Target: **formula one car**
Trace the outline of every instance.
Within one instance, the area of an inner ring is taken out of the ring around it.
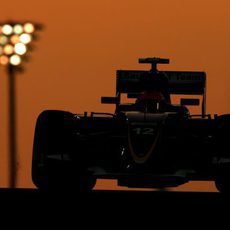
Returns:
[[[35,185],[41,189],[76,189],[80,191],[87,191],[93,189],[98,178],[111,179],[117,179],[118,185],[139,188],[163,188],[177,186],[193,180],[214,181],[219,191],[230,194],[230,149],[229,145],[230,121],[230,114],[212,115],[205,113],[206,91],[206,72],[172,71],[157,71],[157,64],[169,64],[169,59],[155,58],[141,58],[138,62],[152,64],[149,71],[139,70],[118,70],[116,81],[116,97],[102,97],[101,102],[116,105],[115,113],[95,113],[74,114],[64,111],[49,110],[41,113],[38,118],[35,131],[32,166],[32,178]],[[190,114],[191,106],[200,107],[200,114]],[[172,103],[175,98],[179,103]]]

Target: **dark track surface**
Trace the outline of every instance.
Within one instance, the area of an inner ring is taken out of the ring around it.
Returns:
[[[152,200],[164,198],[164,199],[171,200],[172,198],[181,199],[193,198],[194,200],[199,199],[204,199],[204,201],[212,200],[215,201],[222,201],[226,198],[220,193],[210,192],[179,192],[157,191],[130,191],[108,190],[94,190],[90,192],[86,193],[73,193],[67,191],[65,192],[54,192],[50,193],[41,191],[37,189],[33,189],[25,188],[14,189],[0,188],[0,200],[13,199],[19,201],[32,199],[37,200],[45,200],[48,198],[52,197],[55,199],[57,195],[63,194],[64,195],[69,194],[72,198],[77,199],[77,195],[83,198],[92,199],[99,199],[103,198],[108,199],[117,197],[122,198],[129,199],[133,198],[142,199],[150,199]],[[62,200],[66,198],[63,195]]]
[[[197,223],[203,220],[203,222],[208,221],[207,223],[218,218],[223,218],[222,214],[229,214],[230,200],[219,193],[175,192],[164,192],[116,191],[95,191],[85,194],[71,194],[66,192],[52,193],[43,193],[35,189],[0,189],[0,197],[1,211],[7,216],[21,216],[39,223],[51,222],[59,227],[59,223],[74,224],[81,222],[86,225],[91,225],[95,226],[96,222],[99,227],[107,221],[114,225],[122,223],[135,226],[139,223],[142,226],[153,222],[160,222],[161,225],[168,224],[172,221],[176,224],[181,218],[190,223]]]
[[[202,202],[203,204],[211,202],[215,204],[222,204],[226,203],[229,199],[225,196],[219,193],[211,192],[178,192],[156,191],[122,191],[100,190],[96,190],[86,193],[77,193],[65,191],[66,192],[42,192],[37,189],[0,189],[0,201],[4,203],[5,202],[14,203],[27,203],[31,201],[40,204],[45,203],[45,204],[59,201],[60,203],[64,203],[70,201],[70,200],[74,203],[83,204],[87,204],[101,202],[105,205],[104,201],[108,201],[117,204],[117,202],[122,203],[136,202],[138,204],[146,204],[150,205],[154,203],[155,205],[170,204],[177,203],[183,205],[185,201],[188,205],[192,205],[198,202]]]
[[[31,203],[39,205],[45,205],[54,204],[58,203],[64,205],[70,202],[78,206],[84,205],[90,205],[99,203],[104,206],[106,206],[110,204],[115,205],[123,205],[128,204],[145,205],[150,206],[152,205],[161,207],[164,205],[173,205],[175,204],[184,206],[185,205],[191,206],[199,204],[207,205],[211,203],[214,205],[223,205],[230,201],[227,197],[219,193],[207,192],[178,192],[156,191],[117,191],[95,190],[91,192],[87,193],[59,192],[42,192],[37,189],[0,189],[0,202],[4,204],[25,204],[31,205]]]

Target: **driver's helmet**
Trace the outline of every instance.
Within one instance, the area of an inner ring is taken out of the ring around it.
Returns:
[[[163,95],[160,91],[144,91],[137,99],[137,101],[147,101],[149,100],[159,102],[164,101],[165,99]]]
[[[149,112],[156,112],[158,109],[160,103],[165,102],[165,98],[163,94],[159,91],[144,91],[137,99],[135,103],[138,107],[139,110]]]

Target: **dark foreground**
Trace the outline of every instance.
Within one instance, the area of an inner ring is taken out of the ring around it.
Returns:
[[[179,192],[157,191],[116,191],[96,190],[86,193],[82,193],[66,191],[45,192],[40,191],[37,189],[0,189],[0,203],[8,205],[40,205],[48,207],[50,205],[67,205],[71,203],[72,205],[76,205],[76,207],[85,207],[93,205],[96,208],[98,204],[101,207],[107,207],[107,208],[118,205],[123,208],[127,208],[131,206],[139,206],[165,208],[168,206],[172,208],[174,205],[179,206],[195,206],[193,205],[205,206],[210,204],[217,205],[222,205],[227,204],[230,200],[225,196],[220,193],[210,192]]]
[[[167,192],[161,191],[157,192],[123,191],[95,191],[85,194],[80,194],[65,192],[61,192],[45,193],[35,189],[0,189],[0,196],[1,212],[6,216],[14,218],[17,216],[22,216],[20,219],[36,221],[34,223],[39,224],[49,222],[59,227],[59,223],[69,224],[78,226],[78,224],[85,225],[84,229],[89,225],[102,227],[105,223],[109,221],[110,225],[106,225],[108,230],[113,226],[124,224],[145,229],[143,226],[150,223],[165,225],[181,224],[182,220],[187,222],[187,226],[193,223],[203,221],[207,224],[219,219],[224,219],[225,215],[230,216],[230,203],[228,198],[219,193],[171,192]]]
[[[211,201],[218,202],[223,202],[228,198],[220,193],[216,192],[182,192],[160,191],[130,191],[108,190],[94,190],[90,192],[86,193],[81,193],[66,191],[59,191],[61,192],[56,191],[51,193],[47,192],[40,191],[39,189],[30,189],[24,188],[14,189],[0,188],[0,201],[7,200],[19,202],[32,200],[36,202],[39,201],[45,202],[47,199],[53,201],[58,198],[60,202],[61,201],[72,199],[77,202],[78,198],[84,199],[88,199],[90,201],[98,201],[101,199],[105,199],[120,198],[118,199],[129,201],[135,198],[136,201],[155,201],[172,202],[176,200],[174,199],[181,200],[194,201],[203,200],[203,202]],[[191,199],[187,198],[193,198]]]

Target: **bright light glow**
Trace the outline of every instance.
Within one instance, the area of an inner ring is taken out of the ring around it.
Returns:
[[[11,25],[7,24],[5,24],[2,28],[2,33],[6,35],[11,35],[13,33],[13,29]]]
[[[7,65],[9,62],[9,58],[7,56],[3,55],[4,56],[0,56],[0,64],[3,65]]]
[[[0,45],[6,45],[8,41],[8,40],[7,36],[3,35],[0,35]]]
[[[13,35],[12,37],[11,35],[10,41],[11,39],[11,43],[15,45],[15,44],[20,43],[20,39],[19,35]]]
[[[33,33],[35,29],[33,24],[31,23],[28,23],[24,24],[24,31],[27,33]]]
[[[14,24],[13,30],[15,34],[22,34],[23,32],[23,26],[20,24],[16,24],[15,26]]]
[[[29,34],[23,33],[25,34],[20,35],[20,42],[24,43],[22,44],[27,44],[31,42],[32,40],[32,36]]]
[[[16,55],[12,55],[10,58],[10,64],[16,66],[20,64],[21,62],[22,61],[20,56],[15,54]]]
[[[34,37],[33,34],[36,30],[36,26],[32,23],[29,22],[25,23],[18,22],[14,23],[8,22],[9,23],[1,24],[0,27],[0,65],[11,65],[16,66],[20,65],[23,60],[23,57],[27,55],[26,54],[28,50],[28,46],[26,46],[32,42]]]
[[[12,45],[8,44],[4,47],[4,52],[6,55],[10,55],[14,53],[14,47]]]
[[[25,54],[27,50],[26,46],[22,43],[18,43],[15,45],[15,49],[14,49],[16,54],[20,55],[24,55]]]

